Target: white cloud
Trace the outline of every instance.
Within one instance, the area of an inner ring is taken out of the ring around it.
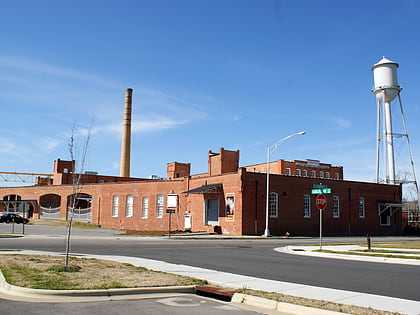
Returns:
[[[25,71],[26,72],[32,72],[45,74],[57,77],[61,77],[79,80],[86,81],[108,87],[115,87],[117,83],[110,80],[106,80],[99,76],[92,74],[68,68],[55,66],[44,62],[22,57],[4,56],[0,56],[0,67],[7,68],[11,68]]]
[[[63,142],[59,140],[51,137],[45,136],[47,137],[44,137],[38,141],[37,140],[36,146],[44,153],[50,153]]]
[[[13,153],[16,147],[15,144],[9,141],[8,140],[1,137],[0,138],[0,153]]]
[[[181,125],[188,123],[188,120],[176,119],[172,119],[164,116],[160,116],[152,115],[154,116],[148,119],[147,118],[140,120],[134,120],[132,123],[132,132],[156,131],[161,130],[175,128]],[[122,127],[122,123],[111,124],[93,128],[93,133],[98,133],[104,131],[121,133]]]
[[[346,129],[351,127],[352,125],[352,124],[349,120],[342,118],[333,118],[333,120],[336,125],[336,129]]]

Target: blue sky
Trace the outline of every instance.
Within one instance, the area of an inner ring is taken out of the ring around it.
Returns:
[[[420,164],[419,86],[420,80],[419,1],[345,1],[203,0],[105,1],[101,0],[45,1],[0,0],[0,102],[2,113],[0,132],[0,171],[52,173],[53,159],[69,159],[68,141],[73,125],[77,124],[77,141],[81,142],[92,121],[93,125],[86,169],[108,175],[118,175],[121,143],[121,129],[125,88],[133,88],[133,123],[131,175],[137,177],[166,176],[166,163],[175,161],[192,163],[192,173],[207,172],[207,150],[217,151],[221,147],[240,151],[240,165],[247,165],[265,162],[267,147],[287,135],[304,130],[308,134],[288,140],[273,154],[272,159],[315,159],[344,167],[345,179],[373,182],[375,175],[376,125],[376,101],[372,94],[373,76],[370,67],[384,56],[399,63],[399,83],[403,87],[402,98],[416,166]],[[396,158],[406,155],[405,143],[400,140],[396,142]],[[407,168],[407,163],[401,162],[400,172]],[[401,120],[397,110],[393,118]],[[400,126],[394,123],[396,133]]]

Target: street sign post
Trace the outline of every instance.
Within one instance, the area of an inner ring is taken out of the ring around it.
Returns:
[[[171,236],[171,217],[172,213],[175,213],[175,209],[166,209],[166,213],[169,213],[168,234],[169,239]]]
[[[322,210],[324,210],[326,208],[327,204],[327,200],[325,195],[321,194],[316,197],[316,204],[319,210],[320,216],[320,250],[322,250]]]

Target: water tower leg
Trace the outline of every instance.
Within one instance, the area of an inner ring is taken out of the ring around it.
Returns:
[[[376,183],[379,183],[379,171],[380,155],[380,151],[381,131],[381,104],[379,99],[377,99],[377,140],[376,159]]]
[[[392,125],[391,110],[391,106],[390,102],[384,102],[384,107],[386,136],[387,150],[388,164],[389,182],[387,183],[394,184],[395,182],[395,170],[394,159],[393,140]]]

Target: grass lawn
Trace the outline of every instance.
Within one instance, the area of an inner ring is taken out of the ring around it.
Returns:
[[[201,285],[206,283],[205,281],[184,276],[149,270],[145,268],[134,266],[130,264],[104,260],[83,258],[70,257],[70,263],[73,268],[63,268],[64,256],[33,255],[13,254],[2,254],[0,257],[0,268],[8,283],[19,286],[37,289],[53,289],[57,290],[74,289],[97,289],[118,288],[141,287],[171,286],[182,285]]]

